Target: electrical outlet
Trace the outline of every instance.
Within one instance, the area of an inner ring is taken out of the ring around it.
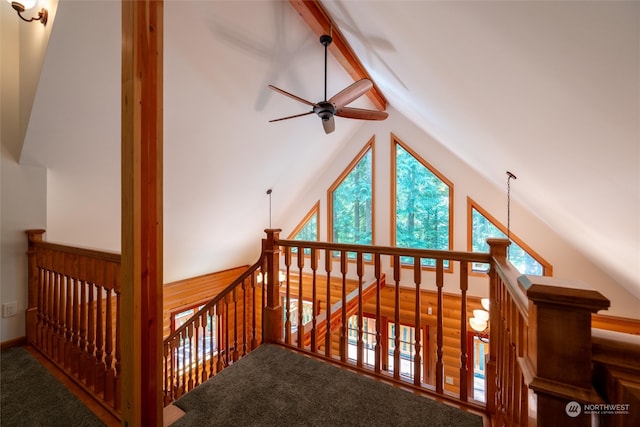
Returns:
[[[17,303],[15,302],[10,302],[2,304],[2,316],[4,317],[8,317],[15,316],[17,313]]]
[[[427,309],[427,313],[428,315],[432,315],[433,313],[432,307],[430,305]]]
[[[445,382],[450,385],[453,385],[454,384],[454,380],[453,377],[447,376],[445,378]]]

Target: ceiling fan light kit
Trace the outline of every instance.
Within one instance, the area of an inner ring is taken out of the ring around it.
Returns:
[[[345,107],[349,104],[364,94],[373,87],[373,83],[368,79],[360,79],[327,100],[327,55],[328,47],[332,41],[331,35],[322,35],[319,42],[325,47],[324,100],[316,103],[311,102],[271,85],[268,86],[273,90],[307,105],[312,107],[311,111],[303,113],[271,120],[268,122],[275,122],[308,115],[314,113],[321,118],[325,133],[329,134],[335,130],[335,123],[334,116],[353,119],[368,120],[383,120],[388,117],[388,113],[384,111]]]

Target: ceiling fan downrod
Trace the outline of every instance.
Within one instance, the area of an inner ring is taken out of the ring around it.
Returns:
[[[324,74],[324,101],[328,100],[327,99],[327,67],[328,51],[328,47],[332,42],[332,37],[329,35],[324,35],[320,36],[320,42],[325,48]]]

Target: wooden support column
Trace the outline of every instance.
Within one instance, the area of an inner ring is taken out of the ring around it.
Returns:
[[[280,229],[265,229],[267,236],[265,243],[265,249],[267,270],[267,274],[264,280],[266,287],[266,306],[263,311],[263,328],[263,342],[277,342],[281,340],[283,331],[282,324],[283,312],[280,304],[279,287],[279,248],[275,242],[279,237]],[[302,299],[300,297],[300,303],[299,310],[301,310],[301,303]]]
[[[122,422],[124,426],[162,426],[162,330],[163,218],[162,214],[163,80],[163,0],[123,0],[122,5],[122,102],[122,283],[121,304],[122,402]]]
[[[36,338],[37,325],[39,285],[37,264],[36,263],[36,250],[34,246],[34,242],[39,242],[43,240],[44,229],[26,230],[28,241],[28,249],[27,253],[28,261],[28,303],[25,315],[26,335],[27,341],[30,345],[36,343],[37,337]]]
[[[592,388],[592,362],[591,315],[599,310],[609,308],[610,301],[598,292],[593,290],[580,289],[583,285],[540,276],[521,276],[517,281],[525,289],[530,302],[529,306],[528,349],[527,355],[519,360],[527,385],[537,394],[537,425],[542,427],[555,425],[572,426],[591,426],[591,416],[579,410],[587,403],[601,403],[600,399]],[[568,409],[569,404],[573,405],[573,412]]]
[[[507,249],[510,244],[509,239],[499,239],[493,238],[487,240],[490,250],[492,261],[489,272],[490,280],[490,286],[489,331],[498,331],[499,316],[495,302],[497,299],[497,282],[498,278],[495,269],[495,260],[506,263]],[[496,341],[490,338],[489,345],[489,354],[487,359],[485,368],[486,376],[486,393],[487,399],[486,403],[487,413],[494,415],[496,414],[496,401],[497,359],[497,345]]]

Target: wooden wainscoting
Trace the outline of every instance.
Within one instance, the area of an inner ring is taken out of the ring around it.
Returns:
[[[171,334],[171,314],[182,310],[190,308],[201,303],[205,303],[211,300],[229,285],[235,279],[241,274],[247,270],[248,266],[238,267],[172,282],[164,285],[163,294],[163,337],[165,338]]]

